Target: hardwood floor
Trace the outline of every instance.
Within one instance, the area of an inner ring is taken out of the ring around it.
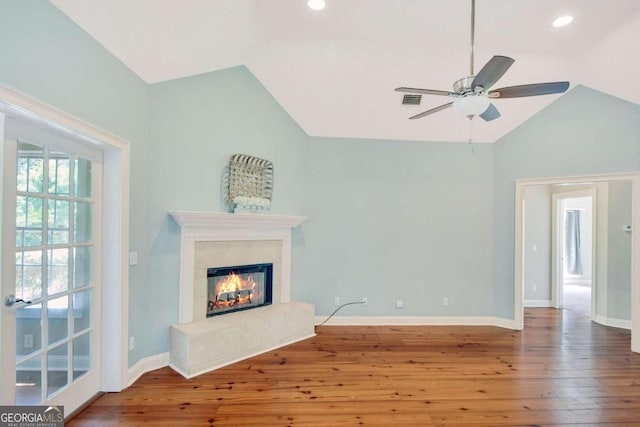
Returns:
[[[523,425],[640,426],[640,354],[630,353],[630,331],[600,326],[573,312],[544,309],[526,309],[524,331],[519,332],[492,327],[409,326],[318,327],[317,337],[187,380],[167,367],[146,374],[126,391],[103,395],[66,426],[341,426],[351,425],[384,426],[506,426]]]

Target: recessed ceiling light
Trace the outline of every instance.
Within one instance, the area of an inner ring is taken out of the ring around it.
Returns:
[[[567,15],[559,17],[558,18],[554,20],[553,25],[555,27],[563,27],[569,24],[574,20],[573,16]]]
[[[313,10],[320,10],[324,9],[326,5],[325,0],[308,0],[307,4],[309,5],[307,6]]]

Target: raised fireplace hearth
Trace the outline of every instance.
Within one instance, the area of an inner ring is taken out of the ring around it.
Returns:
[[[170,214],[181,229],[179,304],[179,323],[170,327],[170,366],[188,378],[309,337],[314,336],[314,307],[306,303],[291,301],[291,231],[307,218],[294,216],[189,212],[171,212]],[[229,283],[220,283],[232,277]]]

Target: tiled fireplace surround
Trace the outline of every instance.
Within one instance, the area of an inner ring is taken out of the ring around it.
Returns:
[[[291,230],[303,222],[307,217],[293,216],[188,212],[170,212],[181,228],[180,284],[179,303],[179,323],[170,328],[170,363],[173,369],[188,378],[309,337],[314,335],[314,306],[305,303],[290,301],[291,281]],[[273,263],[273,305],[206,318],[207,294],[207,268],[254,264],[259,263]]]

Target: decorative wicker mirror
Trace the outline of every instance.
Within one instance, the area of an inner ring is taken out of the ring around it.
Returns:
[[[235,154],[230,157],[227,175],[227,201],[235,213],[267,213],[270,209],[273,186],[273,165],[270,161],[252,156],[243,154]]]

